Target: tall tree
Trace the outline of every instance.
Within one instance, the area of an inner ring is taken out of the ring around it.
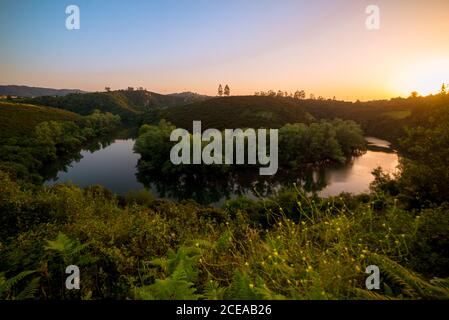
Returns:
[[[220,96],[220,98],[223,94],[223,89],[221,83],[218,88],[218,96]]]
[[[226,96],[230,96],[230,89],[228,85],[226,85],[224,91],[224,95]]]
[[[446,93],[446,87],[444,83],[443,82],[440,93],[443,95],[446,95],[447,91]]]

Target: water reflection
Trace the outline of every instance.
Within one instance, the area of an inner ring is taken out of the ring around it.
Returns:
[[[389,172],[394,172],[398,162],[398,157],[387,141],[374,138],[366,138],[369,144],[367,153],[352,159],[345,165],[329,167],[311,167],[300,170],[279,170],[275,176],[260,176],[257,168],[238,168],[224,173],[218,170],[204,170],[182,174],[164,174],[157,172],[137,169],[139,156],[133,152],[134,139],[118,139],[114,138],[98,141],[75,157],[70,163],[60,164],[48,169],[48,176],[54,178],[47,180],[47,184],[70,181],[82,187],[96,184],[100,184],[121,195],[128,191],[146,188],[159,197],[177,200],[192,199],[200,203],[219,205],[225,200],[243,195],[250,198],[267,197],[275,194],[283,187],[289,187],[295,184],[310,192],[315,192],[323,196],[339,195],[342,191],[358,194],[369,190],[369,185],[373,180],[372,171],[379,166]]]

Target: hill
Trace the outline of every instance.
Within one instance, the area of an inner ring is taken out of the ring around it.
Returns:
[[[34,128],[38,124],[45,121],[75,121],[80,119],[80,116],[74,113],[49,107],[38,106],[26,104],[22,104],[3,102],[0,101],[0,138],[7,138],[15,136],[24,136],[29,134]]]
[[[182,107],[162,110],[159,114],[159,118],[163,118],[182,128],[191,129],[193,120],[202,120],[202,128],[215,128],[219,129],[232,128],[278,128],[287,123],[305,122],[309,122],[314,118],[304,110],[302,107],[293,101],[271,97],[251,96],[234,96],[230,97],[212,98],[204,101],[192,103]]]
[[[339,118],[353,120],[360,123],[366,134],[386,139],[396,144],[397,140],[404,135],[406,127],[429,126],[429,120],[440,110],[445,106],[449,105],[449,95],[431,95],[426,97],[404,98],[395,98],[388,100],[383,100],[363,102],[349,102],[329,100],[300,100],[298,103],[308,112],[318,119],[330,119]]]
[[[204,96],[193,94],[186,95],[180,94],[164,95],[143,90],[130,91],[126,90],[116,90],[118,91],[89,93],[79,94],[71,94],[61,97],[48,96],[31,99],[26,101],[35,104],[49,106],[67,110],[84,115],[90,114],[94,109],[98,109],[104,112],[110,112],[121,116],[124,121],[131,121],[137,118],[141,114],[152,109],[159,108],[166,108],[184,105],[197,99],[203,100]]]
[[[11,96],[24,97],[29,98],[43,96],[62,96],[73,93],[82,93],[83,91],[76,89],[56,89],[50,88],[34,87],[14,85],[0,85],[0,95]]]

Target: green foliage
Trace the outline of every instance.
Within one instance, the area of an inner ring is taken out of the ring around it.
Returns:
[[[365,290],[357,289],[356,291],[362,298],[371,299],[399,299],[403,298],[412,299],[429,299],[433,300],[438,299],[449,299],[449,279],[435,279],[428,281],[424,280],[422,277],[411,271],[385,256],[377,255],[373,255],[369,259],[379,267],[382,272],[383,277],[382,281],[383,289],[383,295],[377,292],[371,293]]]
[[[23,288],[19,291],[13,290],[19,286],[17,285],[30,275],[35,273],[37,271],[23,271],[18,274],[10,279],[6,279],[4,273],[0,273],[0,299],[15,300],[24,300],[33,298],[36,294],[39,286],[40,277],[35,277]]]
[[[333,162],[342,163],[352,156],[365,150],[365,141],[360,127],[352,121],[345,121],[338,119],[331,121],[323,121],[307,125],[301,123],[285,125],[279,129],[279,164],[285,168],[296,168],[310,164]],[[153,175],[157,172],[176,174],[193,171],[197,172],[219,174],[231,170],[232,166],[197,166],[193,167],[180,165],[174,166],[170,160],[170,151],[175,142],[170,141],[170,134],[176,127],[162,119],[158,125],[142,125],[139,131],[139,136],[135,144],[134,150],[142,156],[139,165],[140,172]],[[191,157],[193,145],[193,138],[190,134]],[[225,140],[223,131],[221,141]],[[245,144],[249,143],[246,138]],[[204,147],[206,142],[202,142]]]
[[[110,92],[101,92],[78,94],[69,94],[61,97],[45,96],[25,100],[26,102],[68,110],[83,115],[87,115],[91,114],[92,110],[97,109],[105,113],[111,113],[115,115],[119,115],[125,122],[131,123],[138,122],[143,113],[157,108],[168,107],[181,106],[193,101],[206,99],[206,97],[193,94],[163,95],[143,90],[128,91],[124,90],[118,90]]]
[[[201,297],[201,295],[196,294],[196,289],[193,282],[197,279],[198,273],[197,263],[199,259],[201,252],[200,248],[190,247],[180,247],[176,253],[170,249],[167,255],[167,259],[157,259],[152,261],[153,264],[162,267],[165,271],[167,275],[165,279],[156,279],[154,283],[150,285],[136,288],[134,290],[136,298],[140,299],[151,300],[157,299],[162,300],[195,300]]]
[[[32,134],[34,127],[40,123],[48,121],[76,121],[80,120],[80,116],[72,112],[41,106],[37,106],[28,104],[16,103],[0,102],[0,140],[13,137],[25,137],[28,135]]]
[[[173,108],[161,110],[158,116],[169,121],[178,127],[191,130],[193,120],[201,120],[203,129],[215,128],[220,130],[238,128],[279,128],[288,123],[310,122],[313,119],[303,108],[294,102],[287,99],[278,99],[270,97],[250,96],[232,96],[234,97],[214,98],[199,102],[194,103],[178,108]]]
[[[15,105],[7,108],[13,108],[16,113],[24,117],[34,117],[29,111],[38,112],[33,109],[44,110],[51,120],[47,121],[42,121],[42,117],[36,117],[33,123],[28,124],[32,127],[27,128],[28,132],[26,136],[18,136],[19,132],[14,131],[14,136],[0,141],[0,168],[4,168],[12,177],[27,182],[38,183],[42,182],[41,172],[45,166],[65,155],[71,154],[76,152],[91,139],[101,136],[115,129],[120,123],[120,117],[110,114],[103,114],[96,110],[91,115],[84,117],[77,116],[67,112],[55,109],[31,106],[25,106]],[[72,115],[76,121],[60,121],[62,115]],[[4,108],[0,106],[0,115]],[[3,128],[0,132],[4,132]]]
[[[80,147],[88,139],[107,131],[120,120],[113,115],[96,112],[73,123],[51,119],[34,124],[31,133],[26,139],[15,136],[2,141],[0,160],[0,298],[5,299],[255,299],[448,299],[449,219],[447,200],[447,118],[440,113],[432,125],[411,131],[403,144],[408,160],[403,160],[401,176],[391,177],[376,169],[371,194],[352,196],[347,194],[323,199],[296,188],[280,191],[276,197],[258,201],[242,198],[227,201],[221,209],[207,208],[191,201],[176,203],[153,198],[145,192],[118,197],[100,186],[81,189],[72,185],[57,185],[50,187],[39,185],[39,171],[44,164]],[[360,128],[352,122],[334,120],[308,124],[285,125],[281,137],[289,152],[281,156],[294,167],[298,163],[330,160],[339,161],[363,148]],[[147,165],[159,170],[167,159],[163,154],[169,147],[166,142],[173,127],[165,121],[156,126],[142,126],[136,149],[143,154]],[[258,123],[262,119],[279,121],[279,127],[284,126],[283,121],[299,115],[297,108],[302,100],[283,113],[249,107],[256,114]],[[70,263],[82,267],[81,290],[72,293],[64,289],[65,269]],[[364,267],[374,263],[380,267],[382,288],[378,291],[366,291]],[[313,150],[315,156],[296,154],[301,148]],[[323,111],[320,106],[331,102],[319,101],[315,113]],[[411,121],[416,118],[415,107],[412,116],[398,121]],[[394,102],[399,110],[404,110],[403,101]],[[381,102],[377,111],[388,109]],[[24,184],[21,177],[37,184]],[[365,117],[367,110],[354,112]],[[421,103],[420,97],[407,104]]]
[[[399,185],[404,195],[412,206],[422,205],[428,206],[434,203],[441,204],[449,199],[449,172],[448,168],[449,150],[449,108],[445,108],[435,115],[435,119],[432,122],[432,127],[428,128],[424,127],[419,127],[407,130],[407,135],[400,141],[407,157],[401,160],[401,176],[399,180]]]

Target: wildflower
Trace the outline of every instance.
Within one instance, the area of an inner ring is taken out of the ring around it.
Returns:
[[[339,227],[335,230],[338,232],[342,231],[341,230]]]
[[[245,262],[245,266],[249,266],[249,263],[247,262]]]
[[[251,282],[249,285],[249,288],[253,289],[254,287],[254,286]]]
[[[198,247],[199,247],[199,243],[196,243],[195,246]]]
[[[357,272],[360,272],[361,270],[360,266],[356,265],[355,268]]]
[[[360,256],[361,259],[364,259],[365,257],[364,253],[363,255],[362,253]]]

